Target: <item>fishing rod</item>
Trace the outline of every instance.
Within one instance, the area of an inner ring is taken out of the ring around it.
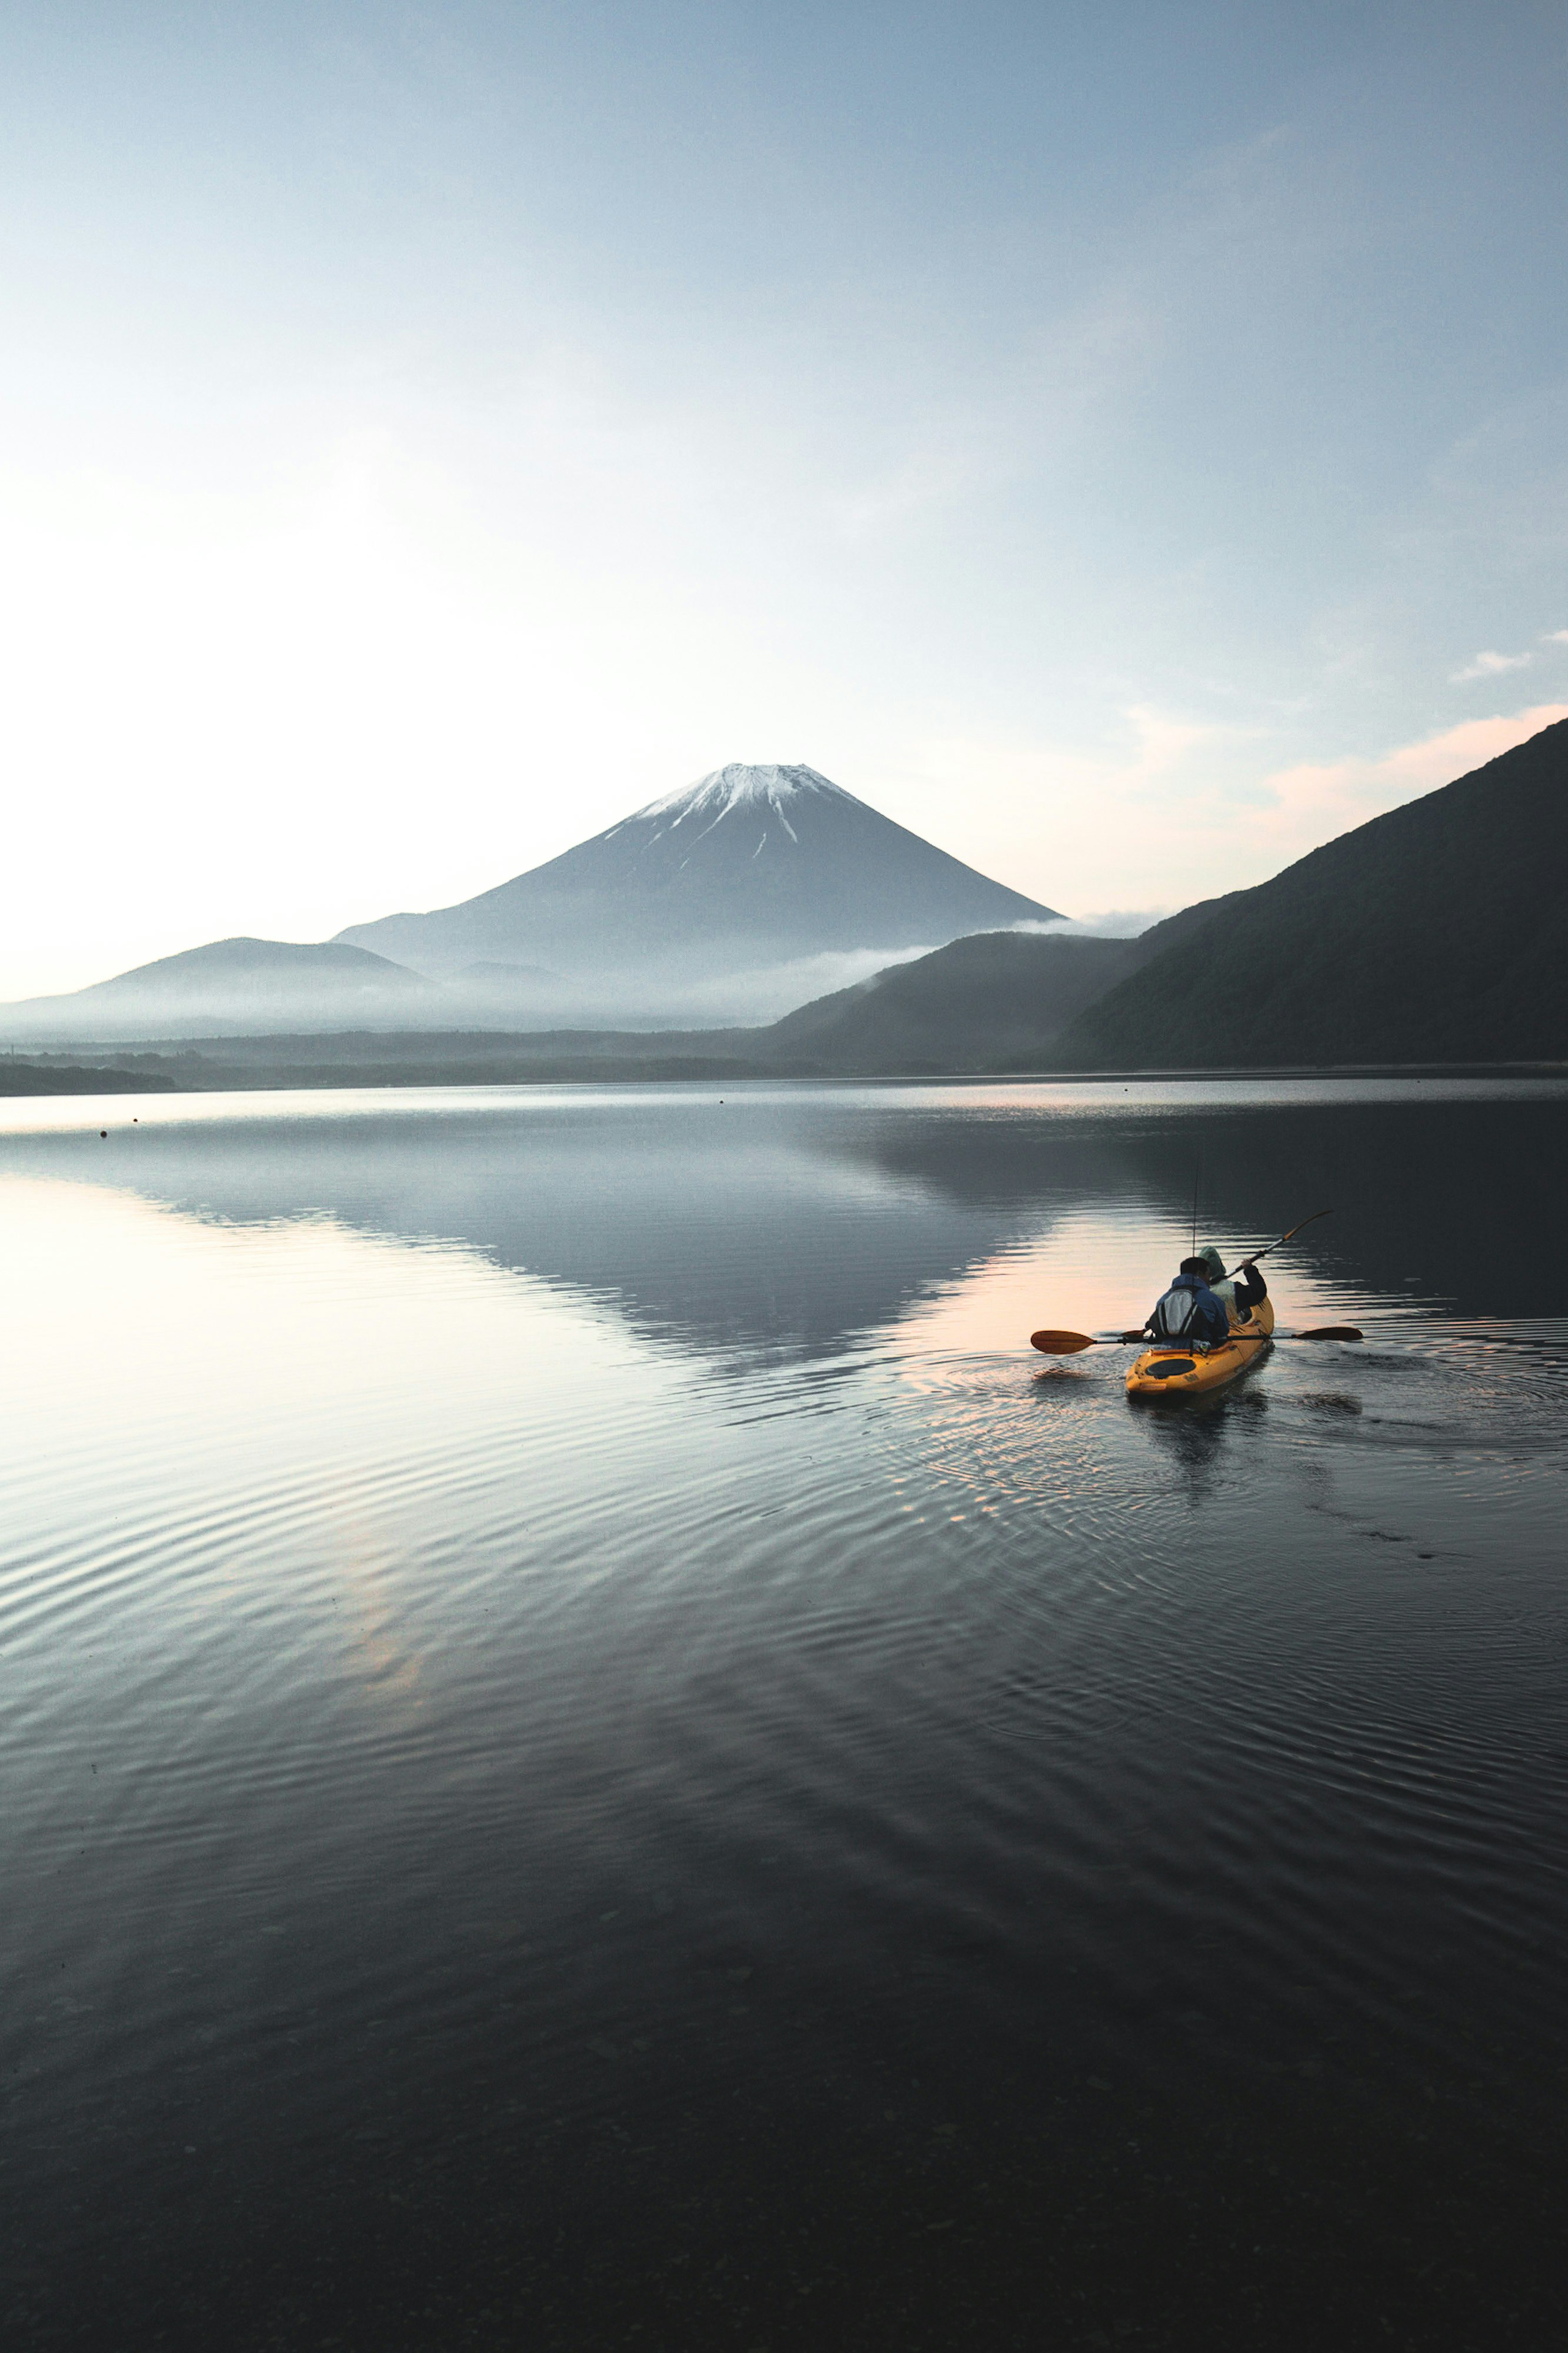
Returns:
[[[1292,1239],[1309,1225],[1323,1217],[1334,1213],[1331,1208],[1311,1214],[1277,1240],[1237,1261],[1237,1266],[1227,1271],[1233,1274],[1257,1263],[1258,1260]]]
[[[1149,1338],[1145,1328],[1111,1334],[1087,1335],[1071,1332],[1046,1330],[1031,1335],[1031,1343],[1039,1352],[1053,1355],[1077,1354],[1091,1346],[1141,1345]],[[1358,1341],[1363,1336],[1359,1328],[1349,1324],[1321,1327],[1292,1333],[1276,1333],[1271,1335],[1278,1340],[1312,1341],[1324,1340]],[[1275,1240],[1243,1258],[1230,1272],[1238,1273],[1294,1238],[1309,1225],[1333,1212],[1329,1208],[1313,1213]]]

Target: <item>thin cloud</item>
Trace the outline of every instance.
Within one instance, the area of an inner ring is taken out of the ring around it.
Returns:
[[[942,839],[941,816],[957,777],[983,784],[990,815],[984,839],[971,836],[966,856],[1089,927],[1100,929],[1105,918],[1079,918],[1074,909],[1115,910],[1131,933],[1160,912],[1201,894],[1217,859],[1226,870],[1230,811],[1215,809],[1210,778],[1215,762],[1233,761],[1250,731],[1192,719],[1152,706],[1139,704],[1121,712],[1115,745],[1094,751],[1016,738],[953,733],[928,737],[911,763],[930,780],[931,831]],[[1228,875],[1210,890],[1244,878]]]
[[[1468,722],[1374,759],[1351,757],[1326,764],[1305,764],[1278,772],[1265,780],[1268,805],[1252,812],[1250,828],[1258,846],[1275,849],[1280,865],[1390,809],[1468,773],[1568,715],[1568,703],[1542,704],[1511,716],[1500,715]]]
[[[918,763],[950,795],[958,777],[984,786],[991,817],[984,838],[970,837],[964,850],[977,864],[1067,913],[1070,930],[1110,931],[1113,922],[1080,911],[1115,909],[1114,929],[1134,932],[1155,913],[1266,881],[1313,849],[1374,818],[1476,769],[1568,715],[1568,701],[1469,721],[1381,754],[1294,765],[1258,774],[1253,764],[1254,731],[1191,721],[1145,705],[1124,712],[1121,745],[1096,753],[979,736],[929,738]],[[938,802],[932,801],[932,829],[941,839]]]
[[[1066,919],[1051,924],[1023,924],[1016,929],[1078,936],[1121,938],[1138,936],[1174,911],[1168,903],[1159,906],[1135,910],[1110,909],[1074,919]]]
[[[1478,654],[1470,664],[1451,675],[1450,682],[1458,683],[1490,678],[1522,668],[1531,662],[1533,656],[1528,651],[1511,655],[1493,650],[1483,650]]]
[[[1568,644],[1568,628],[1542,634],[1542,642]]]

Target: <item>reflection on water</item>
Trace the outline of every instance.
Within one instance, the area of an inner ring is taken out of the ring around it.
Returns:
[[[1560,1568],[1568,1267],[1554,1219],[1568,1090],[1302,1084],[1249,1088],[572,1090],[445,1094],[7,1106],[0,1152],[5,1293],[5,1820],[10,2330],[19,2344],[718,2345],[1301,2342],[1404,2342],[1540,2340],[1560,2288],[1564,1600]],[[1132,1412],[1111,1349],[1049,1366],[1020,1344],[1042,1319],[1093,1330],[1141,1315],[1187,1245],[1194,1171],[1205,1235],[1252,1242],[1333,1201],[1273,1279],[1281,1325],[1354,1317],[1365,1347],[1285,1344],[1223,1397]]]

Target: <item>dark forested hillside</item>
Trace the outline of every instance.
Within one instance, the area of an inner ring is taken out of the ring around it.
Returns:
[[[773,1059],[861,1072],[1000,1070],[1039,1067],[1052,1056],[1058,1037],[1076,1015],[1134,966],[1144,944],[1139,940],[1003,932],[964,937],[919,959],[886,968],[863,984],[813,1001],[756,1034],[756,1050]]]
[[[1556,1060],[1568,1058],[1568,722],[1560,723],[1469,775],[1324,845],[1267,883],[1184,913],[1145,937],[1150,958],[1075,1019],[1060,1042],[1059,1058],[1068,1067],[1144,1068]]]

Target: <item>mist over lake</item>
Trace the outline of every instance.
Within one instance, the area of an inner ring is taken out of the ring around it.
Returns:
[[[0,1105],[4,1443],[5,2316],[16,2346],[664,2347],[1544,2344],[1560,2308],[1568,1763],[1562,1504],[1568,1445],[1567,1081],[1115,1082],[1108,1084],[601,1086],[16,1102]],[[1093,1331],[1141,1321],[1190,1246],[1197,1233],[1235,1255],[1329,1205],[1335,1212],[1267,1262],[1280,1331],[1353,1321],[1363,1345],[1281,1343],[1223,1396],[1139,1409],[1109,1347],[1050,1365],[1026,1346],[1041,1322]]]

